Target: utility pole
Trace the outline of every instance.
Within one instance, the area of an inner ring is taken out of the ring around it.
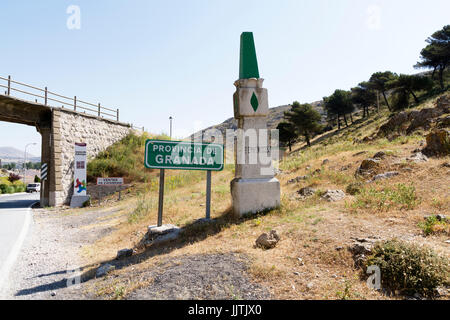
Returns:
[[[171,116],[169,117],[170,123],[170,140],[172,140],[172,123],[173,117]]]
[[[38,143],[30,143],[25,146],[24,158],[24,162],[23,166],[24,172],[23,183],[26,184],[25,182],[26,172],[27,172],[26,169],[26,161],[27,155],[26,151],[28,146],[32,145],[36,145]]]

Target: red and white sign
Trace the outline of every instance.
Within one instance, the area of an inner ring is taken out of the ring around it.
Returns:
[[[113,186],[122,185],[124,184],[124,180],[123,178],[115,177],[108,177],[106,178],[97,178],[97,185]]]

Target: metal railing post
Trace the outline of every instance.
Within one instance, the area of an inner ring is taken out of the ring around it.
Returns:
[[[62,103],[62,108],[67,108],[64,106],[73,106],[73,110],[79,112],[86,113],[86,109],[91,114],[97,112],[98,117],[112,119],[120,120],[120,112],[119,108],[115,109],[104,107],[102,108],[106,111],[102,112],[101,102],[97,105],[77,99],[77,95],[71,98],[48,90],[48,87],[40,88],[13,80],[10,74],[8,77],[0,77],[2,80],[7,82],[7,86],[2,86],[7,90],[0,90],[6,96],[12,96],[12,90],[34,97],[26,100],[32,102],[38,103],[37,97],[40,99],[44,99],[43,104],[48,107],[50,102]],[[39,94],[34,93],[27,91],[24,89],[19,89],[20,85],[40,92]],[[19,88],[12,88],[12,84],[16,84]],[[71,99],[74,104],[69,104]],[[88,107],[84,106],[86,103]],[[52,94],[52,97],[48,96]],[[65,101],[61,101],[62,98]],[[97,107],[97,109],[93,108]]]

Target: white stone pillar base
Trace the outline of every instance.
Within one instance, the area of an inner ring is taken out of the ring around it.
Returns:
[[[231,181],[231,193],[233,200],[233,213],[235,217],[241,217],[248,214],[253,214],[267,210],[276,208],[280,206],[280,183],[276,178],[258,179],[248,179],[236,178]]]
[[[90,196],[72,196],[70,206],[72,208],[78,208],[83,207],[83,204],[90,199]]]

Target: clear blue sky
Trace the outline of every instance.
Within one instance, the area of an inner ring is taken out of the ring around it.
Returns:
[[[346,1],[342,0],[314,1],[249,1],[189,0],[175,1],[63,0],[43,1],[3,0],[0,9],[0,29],[2,33],[2,49],[0,53],[0,77],[10,75],[15,79],[70,96],[76,95],[82,99],[121,109],[121,120],[141,126],[154,133],[168,132],[168,116],[174,116],[175,135],[183,137],[195,130],[220,122],[232,116],[233,82],[238,78],[239,38],[242,31],[254,32],[260,72],[269,91],[269,102],[271,107],[290,103],[295,100],[302,102],[313,102],[333,92],[335,88],[347,89],[368,78],[375,71],[391,70],[400,73],[411,73],[428,36],[449,23],[450,2],[446,0]],[[22,149],[27,142],[40,142],[40,137],[33,128],[1,122],[0,127],[0,146],[13,146]],[[69,5],[78,5],[81,11],[81,29],[69,30],[66,23],[70,15],[65,12]],[[29,149],[31,153],[40,154],[39,146]]]

